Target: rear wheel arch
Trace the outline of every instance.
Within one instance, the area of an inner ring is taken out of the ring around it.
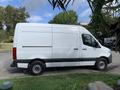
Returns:
[[[46,67],[44,60],[38,59],[33,59],[30,63],[29,61],[28,70],[29,70],[31,74],[36,75],[41,74],[43,71],[44,73],[44,71]],[[34,73],[35,68],[33,71],[34,66],[35,67],[38,67],[39,65],[39,69],[40,73]],[[40,70],[40,68],[41,68],[41,69]]]
[[[29,65],[34,62],[36,61],[40,61],[45,64],[45,61],[43,59],[37,58],[32,60],[29,62]]]

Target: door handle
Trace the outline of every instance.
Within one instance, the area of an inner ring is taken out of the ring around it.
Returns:
[[[84,50],[88,50],[85,48],[81,49]]]
[[[78,48],[74,48],[74,50],[78,50]]]

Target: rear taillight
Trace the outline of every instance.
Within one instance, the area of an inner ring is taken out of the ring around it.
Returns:
[[[13,51],[13,60],[16,60],[16,48],[14,46]]]

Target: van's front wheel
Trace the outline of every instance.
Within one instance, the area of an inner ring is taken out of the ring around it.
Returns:
[[[29,69],[32,75],[38,75],[42,74],[45,68],[45,66],[43,62],[39,61],[35,61],[33,62],[29,65]]]
[[[101,60],[96,61],[96,64],[95,65],[96,69],[101,70],[106,70],[107,68],[107,64],[106,59],[102,58],[99,59]]]

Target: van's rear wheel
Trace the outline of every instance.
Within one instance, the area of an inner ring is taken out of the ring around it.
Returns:
[[[102,58],[99,59],[101,60],[96,61],[96,64],[95,65],[96,69],[101,70],[106,70],[107,68],[107,64],[106,59]]]
[[[29,65],[29,69],[32,75],[38,75],[42,74],[45,68],[45,64],[43,62],[39,61],[35,61],[33,62]]]

